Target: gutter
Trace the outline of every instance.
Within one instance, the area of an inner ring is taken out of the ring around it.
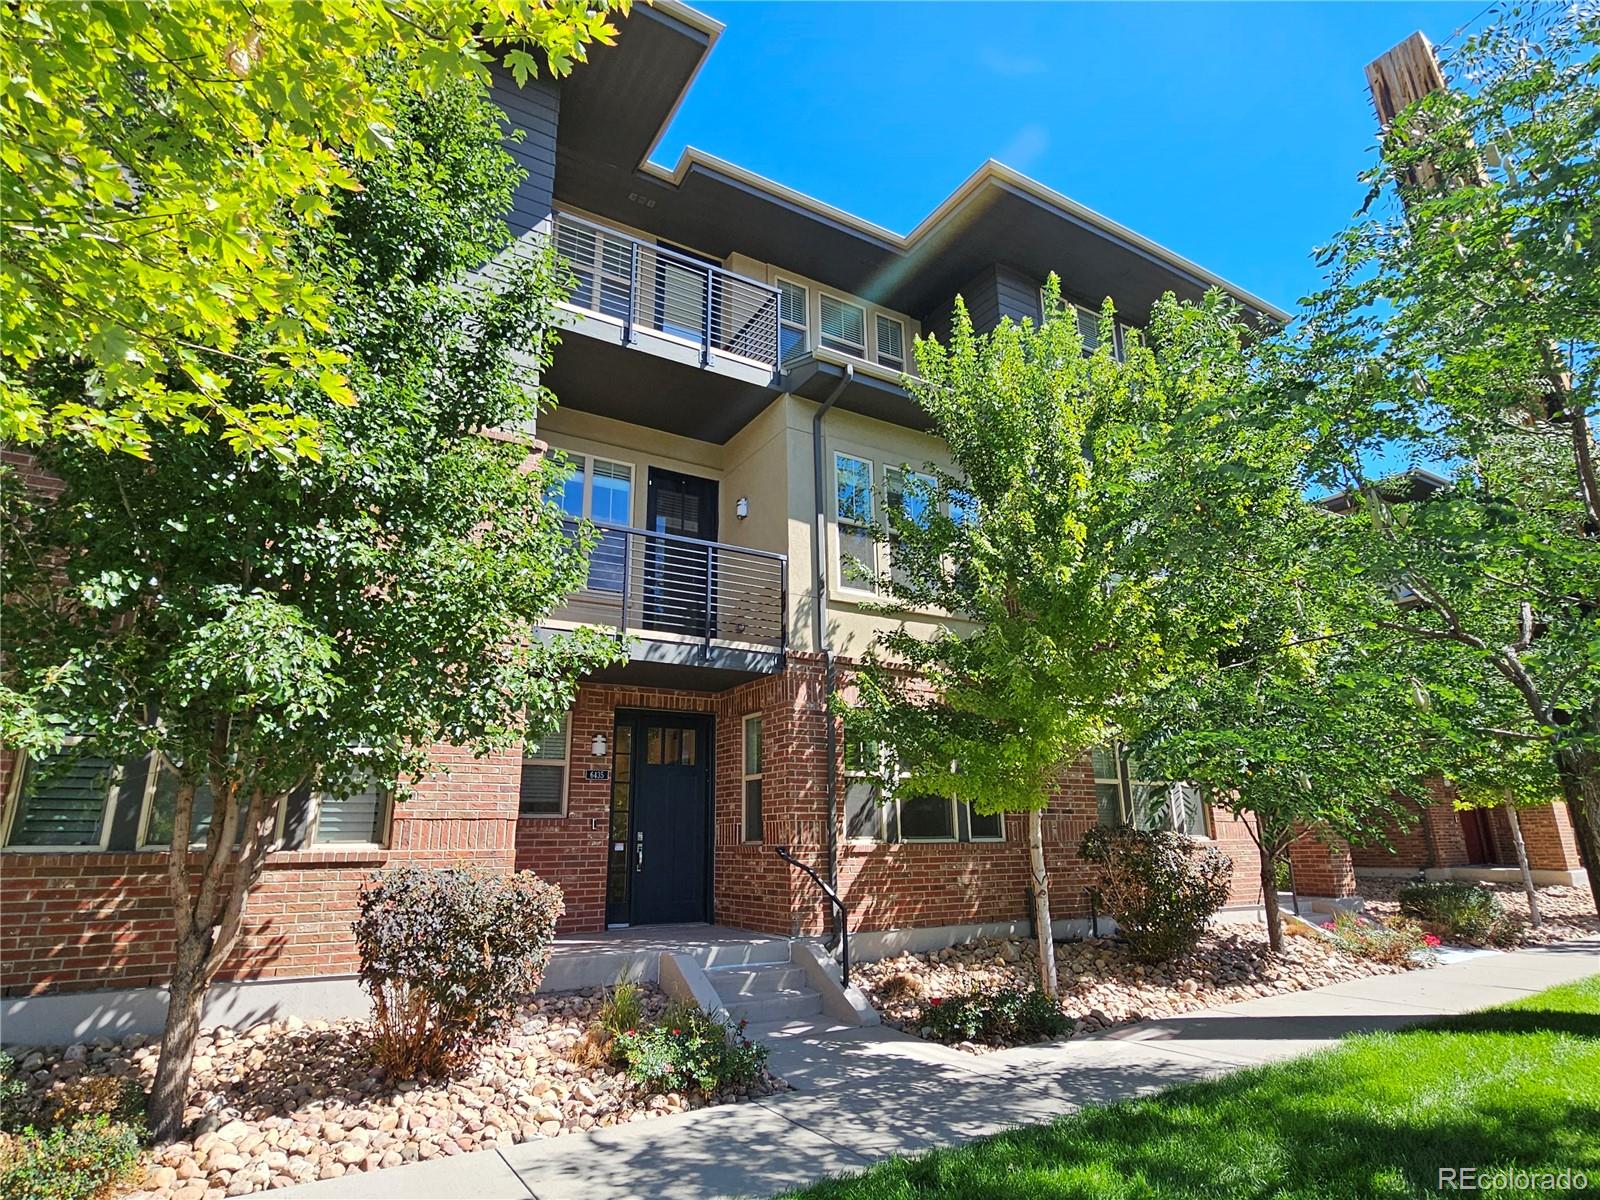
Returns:
[[[829,885],[838,892],[838,827],[839,804],[837,785],[838,739],[836,721],[826,706],[835,690],[836,678],[835,663],[828,641],[828,576],[826,553],[826,520],[823,424],[826,416],[855,378],[855,368],[846,362],[843,376],[814,413],[812,423],[815,513],[812,534],[814,605],[814,645],[823,654],[826,692],[824,703],[826,727],[825,760],[826,764],[827,862]],[[836,908],[832,912],[834,942],[843,938],[842,918]]]

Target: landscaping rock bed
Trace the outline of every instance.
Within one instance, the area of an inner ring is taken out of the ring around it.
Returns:
[[[1543,924],[1537,930],[1527,925],[1529,913],[1526,896],[1520,884],[1474,883],[1495,895],[1505,910],[1521,926],[1516,944],[1535,945],[1600,937],[1600,916],[1596,913],[1593,895],[1589,887],[1541,886],[1537,890]],[[1358,881],[1367,912],[1380,917],[1398,914],[1397,891],[1411,881],[1403,878],[1363,876]]]
[[[1263,931],[1226,925],[1205,934],[1196,950],[1171,962],[1151,965],[1136,961],[1123,943],[1111,938],[1057,943],[1057,971],[1063,1011],[1072,1019],[1074,1034],[1280,993],[1309,989],[1364,976],[1398,973],[1406,969],[1346,955],[1317,935],[1287,937],[1283,955],[1269,955]],[[888,1025],[921,1034],[923,1013],[931,1002],[983,989],[1030,989],[1037,983],[1037,955],[1032,943],[1022,940],[985,940],[923,954],[904,954],[859,966],[855,976]],[[979,1051],[989,1048],[964,1042],[959,1047]]]
[[[203,1132],[150,1153],[139,1197],[143,1200],[208,1200],[635,1121],[771,1093],[785,1085],[767,1073],[756,1086],[708,1098],[678,1093],[648,1095],[612,1066],[575,1061],[574,1048],[598,1011],[605,994],[599,990],[536,997],[522,1007],[504,1039],[483,1048],[475,1062],[448,1080],[385,1081],[370,1061],[362,1022],[283,1020],[245,1030],[218,1028],[203,1032],[195,1061],[195,1086],[188,1117]],[[137,1078],[147,1090],[153,1078],[159,1039],[134,1035],[116,1043],[105,1040],[61,1049],[18,1049],[19,1068],[40,1103],[51,1089],[85,1074]],[[654,1018],[667,1006],[658,989],[645,987],[645,1012]]]

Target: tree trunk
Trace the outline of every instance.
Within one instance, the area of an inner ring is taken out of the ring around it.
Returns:
[[[1507,817],[1529,907],[1531,927],[1538,928],[1542,923],[1535,884],[1532,874],[1521,829],[1517,808],[1511,797],[1510,789],[1507,790],[1503,807]]]
[[[1027,832],[1040,977],[1040,986],[1043,992],[1053,1000],[1058,994],[1051,911],[1049,898],[1048,877],[1045,864],[1042,813],[1041,809],[1031,809],[1027,815]]]
[[[1600,753],[1585,745],[1563,747],[1556,755],[1561,787],[1567,803],[1597,912],[1600,912]]]
[[[1264,913],[1269,947],[1273,952],[1281,952],[1283,948],[1282,920],[1279,905],[1275,869],[1278,855],[1263,840],[1260,844],[1259,854]]]
[[[185,1108],[206,986],[201,967],[205,957],[205,947],[199,938],[180,938],[178,967],[169,986],[169,1002],[153,1091],[147,1105],[147,1115],[155,1144],[160,1145],[177,1140],[183,1133]]]

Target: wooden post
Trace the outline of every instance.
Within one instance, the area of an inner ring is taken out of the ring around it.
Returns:
[[[1424,34],[1417,31],[1367,65],[1365,71],[1379,126],[1386,133],[1397,115],[1413,103],[1434,92],[1445,88],[1446,83],[1432,46]],[[1410,184],[1427,187],[1438,185],[1438,174],[1430,164],[1422,163],[1408,171]]]

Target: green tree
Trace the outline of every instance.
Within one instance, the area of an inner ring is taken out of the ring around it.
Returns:
[[[359,186],[359,163],[385,151],[395,129],[394,94],[374,86],[366,65],[381,56],[403,54],[406,90],[420,94],[459,79],[484,80],[497,56],[522,82],[540,68],[564,75],[593,42],[611,42],[613,0],[512,0],[508,3],[364,0],[343,4],[247,4],[234,0],[154,0],[144,3],[23,0],[0,8],[0,197],[0,291],[6,295],[6,319],[0,323],[0,440],[34,442],[63,434],[144,456],[162,425],[221,436],[238,449],[314,455],[320,438],[315,416],[300,399],[311,385],[332,400],[353,400],[347,353],[329,336],[336,294],[292,247],[297,230],[331,216],[341,194]],[[50,388],[50,375],[64,361],[85,372],[88,386],[64,396]]]
[[[839,703],[848,736],[890,748],[895,768],[884,779],[888,795],[952,795],[981,813],[1024,812],[1043,989],[1054,996],[1056,984],[1041,814],[1066,769],[1090,749],[1119,737],[1140,701],[1229,625],[1238,594],[1223,577],[1230,556],[1287,498],[1282,474],[1265,468],[1281,451],[1234,417],[1252,388],[1249,330],[1219,294],[1193,306],[1165,298],[1153,312],[1147,337],[1129,336],[1125,362],[1113,356],[1109,307],[1102,317],[1100,348],[1086,356],[1073,313],[1060,309],[1058,285],[1052,277],[1042,324],[1008,322],[980,336],[959,304],[948,346],[926,339],[916,346],[920,377],[907,383],[949,449],[953,469],[907,476],[904,502],[886,507],[893,568],[882,583],[895,608],[951,612],[976,623],[970,632],[946,627],[925,638],[898,627],[878,637]]]
[[[1335,564],[1318,560],[1316,552],[1344,518],[1302,501],[1290,508],[1231,564],[1249,611],[1209,661],[1176,678],[1147,702],[1134,748],[1146,773],[1197,784],[1208,801],[1239,816],[1259,850],[1261,886],[1269,944],[1274,951],[1283,949],[1276,874],[1295,840],[1308,836],[1358,842],[1374,840],[1389,823],[1406,820],[1409,800],[1423,798],[1429,741],[1416,686],[1391,644],[1361,638],[1361,604],[1375,602],[1347,583]]]
[[[503,219],[520,173],[502,148],[498,111],[475,80],[418,95],[399,68],[375,75],[392,118],[391,146],[357,166],[358,189],[340,194],[330,215],[296,232],[293,251],[329,291],[325,330],[313,345],[340,345],[359,404],[345,406],[309,381],[291,394],[294,410],[318,420],[324,433],[320,458],[234,453],[220,437],[190,437],[170,424],[151,427],[149,459],[106,454],[84,439],[53,439],[38,447],[38,461],[64,485],[58,498],[6,482],[11,513],[4,532],[5,685],[56,731],[83,737],[79,751],[115,760],[146,754],[176,782],[167,878],[178,933],[166,1028],[150,1108],[151,1128],[164,1140],[179,1135],[203,994],[232,949],[286,796],[308,782],[335,796],[395,780],[398,794],[429,768],[429,747],[442,740],[484,751],[509,745],[569,707],[579,673],[616,656],[612,642],[592,632],[553,634],[538,628],[553,604],[583,584],[588,534],[572,538],[548,492],[560,469],[530,455],[526,441],[492,434],[525,427],[549,399],[517,361],[547,364],[566,274],[550,256],[526,263],[495,289],[462,286],[510,238]],[[45,397],[61,403],[84,386],[79,371],[52,374]],[[262,394],[258,381],[241,375],[226,386],[230,402],[247,405]],[[201,850],[190,852],[192,818],[207,795],[212,807]],[[251,352],[278,337],[269,322],[238,333]]]
[[[1493,673],[1480,668],[1481,682],[1470,678],[1431,685],[1430,722],[1438,734],[1438,769],[1456,785],[1456,808],[1499,808],[1507,817],[1533,927],[1542,924],[1537,893],[1521,829],[1519,809],[1560,802],[1562,798],[1559,773],[1546,736],[1529,720],[1525,704]]]
[[[1352,495],[1355,510],[1340,535],[1375,588],[1402,588],[1407,606],[1380,623],[1384,631],[1454,649],[1440,660],[1447,678],[1492,674],[1524,710],[1555,761],[1589,870],[1600,874],[1600,483],[1596,475],[1595,425],[1600,416],[1600,276],[1593,257],[1600,184],[1600,19],[1589,9],[1533,8],[1505,13],[1485,32],[1467,40],[1451,61],[1452,83],[1401,113],[1384,136],[1366,208],[1329,250],[1330,284],[1312,300],[1291,380],[1313,448],[1309,461],[1317,479]],[[1443,462],[1449,485],[1422,505],[1384,488],[1382,463]]]

